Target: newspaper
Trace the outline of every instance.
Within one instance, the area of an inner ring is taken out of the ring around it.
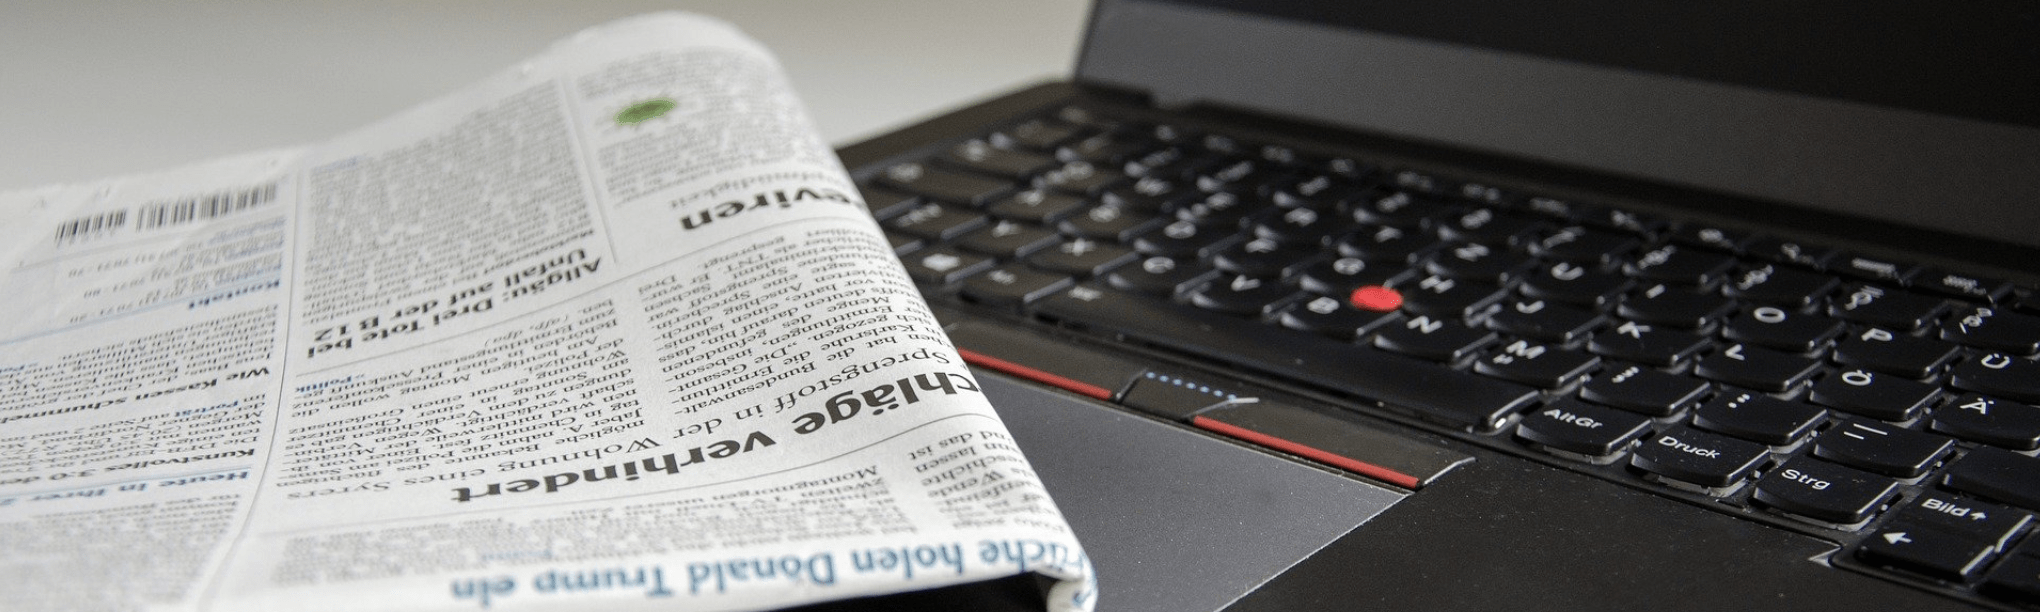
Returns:
[[[473,87],[320,145],[240,156],[177,171],[0,195],[6,274],[0,285],[0,582],[0,610],[750,610],[934,587],[1032,572],[1045,577],[1050,610],[1090,610],[1094,584],[1083,551],[917,293],[829,146],[817,137],[770,54],[720,21],[661,13],[596,27]]]

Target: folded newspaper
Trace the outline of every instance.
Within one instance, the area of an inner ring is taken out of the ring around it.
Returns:
[[[1037,573],[1050,610],[1090,610],[1094,581],[1078,543],[902,269],[829,146],[817,137],[769,53],[728,26],[702,17],[663,13],[596,27],[474,87],[316,146],[235,157],[182,170],[0,195],[5,276],[0,285],[0,574],[0,610],[753,610]]]

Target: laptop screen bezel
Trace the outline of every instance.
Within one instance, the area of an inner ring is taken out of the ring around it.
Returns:
[[[1601,64],[1368,28],[1338,20],[1302,21],[1287,13],[1245,12],[1227,0],[1101,0],[1094,13],[1077,72],[1078,81],[1143,92],[1165,105],[1209,104],[1602,172],[1936,230],[2032,248],[2040,244],[2040,128],[1886,104]],[[1384,11],[1409,2],[1366,3]],[[1337,2],[1303,2],[1306,6],[1351,5]]]

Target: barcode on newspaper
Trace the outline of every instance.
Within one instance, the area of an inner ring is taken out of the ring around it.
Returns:
[[[245,190],[221,192],[210,195],[165,202],[153,203],[141,207],[136,216],[136,230],[149,230],[202,220],[242,211],[269,203],[275,199],[278,184],[270,183]]]
[[[56,230],[56,241],[61,244],[111,232],[125,226],[128,218],[128,210],[116,210],[77,219],[61,224]]]

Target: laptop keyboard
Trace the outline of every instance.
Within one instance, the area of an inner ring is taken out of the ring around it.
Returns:
[[[2004,281],[1776,236],[1574,201],[1355,158],[1065,108],[869,174],[863,193],[912,276],[935,301],[997,310],[1364,400],[1353,404],[1426,421],[1460,439],[1837,540],[1846,546],[1834,561],[1992,602],[2040,602],[2040,537],[2025,538],[2040,503],[2040,294]]]

